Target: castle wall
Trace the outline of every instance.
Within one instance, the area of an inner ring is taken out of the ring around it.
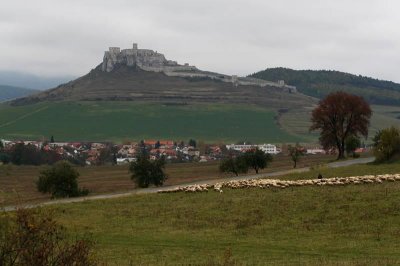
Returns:
[[[132,49],[124,49],[121,51],[119,47],[110,47],[108,51],[105,52],[103,59],[102,70],[108,72],[112,71],[117,63],[132,67],[137,66],[145,71],[158,72],[162,72],[169,76],[182,77],[204,77],[224,82],[231,83],[235,86],[239,85],[248,86],[258,86],[263,87],[268,86],[277,87],[289,92],[298,92],[295,86],[286,85],[284,81],[273,82],[255,78],[231,76],[215,73],[199,71],[195,66],[191,66],[188,64],[180,65],[175,61],[167,60],[163,54],[147,49],[137,49],[137,44],[134,43]]]
[[[137,51],[137,65],[141,66],[158,67],[162,67],[166,64],[167,60],[165,58],[163,54],[158,53],[151,50],[147,50],[141,49]]]

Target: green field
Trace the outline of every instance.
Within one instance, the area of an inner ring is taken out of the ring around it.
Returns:
[[[318,132],[308,132],[311,124],[310,119],[312,108],[302,108],[300,109],[292,109],[287,112],[282,114],[279,118],[279,123],[281,128],[286,132],[294,136],[304,139],[308,142],[316,142],[318,139]],[[369,132],[368,142],[370,142],[372,138],[378,130],[392,126],[400,126],[400,107],[392,106],[372,105],[371,108],[373,112],[370,125]]]
[[[80,234],[90,234],[97,242],[97,250],[101,259],[113,265],[214,265],[232,265],[232,263],[223,264],[227,259],[241,265],[392,265],[400,264],[400,229],[400,182],[389,182],[379,185],[351,185],[343,187],[295,187],[288,189],[248,189],[236,190],[224,189],[223,193],[210,192],[193,194],[188,193],[140,195],[118,199],[94,201],[61,205],[50,208],[55,211],[56,218],[71,231]],[[377,166],[373,165],[345,167],[324,172],[325,176],[347,176],[357,174],[396,172],[400,167],[400,163]],[[231,252],[231,257],[223,255]]]
[[[126,140],[159,139],[187,140],[194,137],[196,140],[234,142],[239,141],[268,142],[272,143],[301,141],[303,139],[291,135],[280,129],[275,120],[276,112],[271,109],[257,107],[250,105],[211,105],[203,104],[175,106],[158,104],[123,102],[58,102],[56,103],[43,103],[18,107],[13,107],[5,105],[0,106],[0,138],[13,139],[26,139],[39,140],[43,138],[47,139],[53,135],[57,141],[111,141],[120,142]]]
[[[103,102],[54,102],[15,107],[0,104],[0,138],[11,139],[24,139],[37,140],[48,139],[53,135],[57,141],[108,141],[121,142],[125,140],[160,139],[187,140],[191,138],[208,142],[226,142],[249,141],[259,143],[266,142],[270,143],[301,142],[316,143],[318,139],[318,133],[309,133],[311,107],[291,109],[278,115],[277,109],[265,108],[252,105],[212,104],[172,105],[125,102]],[[399,125],[400,107],[380,106],[374,105],[370,131],[370,138],[379,129],[393,125]]]

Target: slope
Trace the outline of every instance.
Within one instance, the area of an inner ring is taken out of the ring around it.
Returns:
[[[67,101],[63,102],[46,102],[22,106],[0,105],[0,138],[11,139],[27,139],[36,140],[47,139],[53,135],[59,141],[109,141],[122,142],[126,140],[157,139],[188,140],[192,138],[209,142],[225,142],[250,141],[258,143],[269,142],[276,143],[302,141],[302,137],[295,137],[280,129],[276,122],[276,113],[274,109],[260,107],[255,105],[231,104],[206,104],[174,105],[154,103],[146,103],[122,101],[100,101],[78,102]]]
[[[373,104],[386,105],[400,105],[400,84],[389,81],[385,81],[362,76],[357,76],[352,74],[336,71],[318,70],[320,71],[308,70],[296,70],[285,68],[272,68],[252,74],[251,77],[267,80],[284,80],[291,85],[295,85],[300,92],[307,95],[318,98],[322,98],[331,92],[341,90],[351,93],[363,96],[368,101]]]
[[[18,87],[11,86],[5,85],[0,85],[0,102],[3,101],[5,101],[17,98],[22,97],[33,94],[37,92],[36,90]]]
[[[315,103],[315,99],[298,93],[292,93],[286,92],[278,87],[266,86],[268,87],[252,86],[235,86],[231,83],[223,82],[209,78],[175,77],[167,76],[162,73],[144,71],[136,68],[121,65],[110,72],[102,72],[100,65],[86,75],[75,80],[39,94],[14,101],[12,105],[21,105],[47,101],[125,101],[171,103],[185,104],[190,103],[225,103],[234,104],[238,103],[253,104],[275,108],[284,108],[291,107],[308,106]]]

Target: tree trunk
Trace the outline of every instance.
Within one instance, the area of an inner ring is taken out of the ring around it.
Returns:
[[[337,160],[344,159],[345,159],[344,148],[344,143],[341,143],[338,147],[338,156]]]
[[[297,166],[297,160],[294,160],[294,164],[293,168],[296,168]]]

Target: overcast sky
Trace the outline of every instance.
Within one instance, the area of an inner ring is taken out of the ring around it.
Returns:
[[[180,63],[190,63],[202,69],[229,74],[246,75],[266,68],[279,66],[300,69],[332,69],[400,82],[400,14],[400,1],[368,0],[237,0],[144,0],[140,1],[128,0],[37,0],[33,1],[23,0],[0,0],[0,70],[16,70],[45,76],[64,75],[83,75],[102,61],[103,53],[110,45],[128,49],[136,41],[140,48],[149,48],[165,54],[167,59],[176,60]]]

